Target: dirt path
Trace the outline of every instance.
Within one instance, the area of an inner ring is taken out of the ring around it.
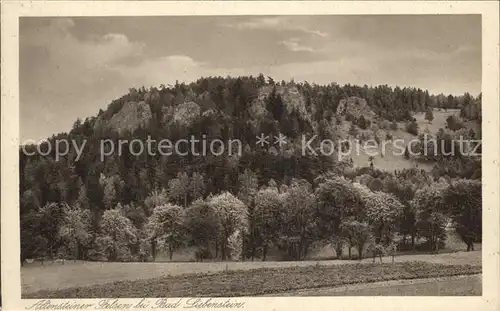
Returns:
[[[260,268],[286,267],[319,265],[332,265],[357,263],[360,261],[349,261],[332,260],[328,261],[275,262],[217,262],[189,263],[185,262],[177,263],[172,262],[134,263],[81,262],[68,262],[63,265],[59,263],[51,264],[33,264],[24,266],[21,270],[22,293],[34,292],[43,289],[56,289],[106,283],[116,281],[154,278],[169,275],[177,275],[191,273],[202,273],[222,271],[226,269],[233,270],[246,270]],[[416,261],[422,261],[445,264],[462,264],[481,265],[481,251],[465,252],[431,255],[408,255],[396,257],[395,262]],[[373,259],[363,259],[361,263],[370,263]],[[391,262],[391,257],[385,257],[383,262]]]
[[[294,291],[270,295],[268,296],[463,296],[480,296],[482,293],[482,279],[481,275],[468,275],[466,276],[459,276],[435,278],[407,280],[399,280],[362,284],[357,284],[339,287],[308,289]]]

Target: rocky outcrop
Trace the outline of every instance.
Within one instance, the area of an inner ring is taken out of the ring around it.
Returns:
[[[127,130],[131,132],[142,126],[146,127],[152,116],[151,110],[148,104],[143,101],[138,102],[126,102],[123,106],[118,112],[114,114],[108,122],[106,122],[106,126],[115,130],[121,133]]]
[[[192,102],[187,102],[180,105],[176,107],[173,116],[173,120],[178,123],[182,125],[187,127],[191,125],[201,114],[201,110],[200,106],[196,103],[191,101]]]
[[[348,97],[350,98],[340,100],[339,104],[337,108],[337,115],[344,115],[349,114],[358,119],[362,114],[366,118],[370,119],[374,119],[376,116],[375,112],[370,108],[365,100],[361,98],[357,97]]]

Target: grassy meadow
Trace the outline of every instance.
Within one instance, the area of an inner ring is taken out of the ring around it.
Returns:
[[[165,297],[209,297],[254,296],[307,288],[318,288],[339,286],[358,283],[368,283],[391,280],[414,279],[461,275],[477,274],[481,273],[481,267],[472,265],[450,265],[416,261],[394,263],[363,263],[340,265],[323,265],[319,264],[302,267],[265,268],[245,270],[228,270],[212,273],[205,273],[164,276],[149,279],[121,281],[105,284],[68,288],[56,290],[43,290],[33,293],[23,295],[24,298],[96,298],[105,297],[116,298]]]
[[[288,277],[311,271],[334,274],[346,270],[357,268],[340,280],[323,283],[316,279],[312,282],[301,281],[294,289],[310,288],[314,282],[320,282],[318,286],[336,286],[344,284],[370,282],[408,278],[432,277],[476,273],[481,273],[481,251],[428,254],[395,256],[396,267],[406,267],[398,272],[380,268],[391,266],[391,257],[384,257],[382,266],[377,259],[375,266],[370,258],[359,261],[337,260],[286,262],[271,261],[241,262],[205,262],[201,263],[187,262],[118,263],[114,262],[67,262],[63,265],[59,263],[34,264],[23,267],[21,272],[22,280],[22,293],[24,298],[47,297],[55,297],[63,292],[64,297],[85,297],[78,294],[107,296],[107,292],[98,293],[105,288],[114,288],[113,297],[127,297],[128,291],[120,292],[129,287],[134,288],[151,286],[156,287],[156,282],[193,282],[204,277],[207,282],[232,284],[233,280],[228,278],[228,274],[237,279],[245,280],[256,273],[265,273],[267,277],[261,276],[270,283],[281,282],[288,284],[290,280],[278,281],[282,272]],[[273,292],[291,290],[280,284]],[[414,270],[416,264],[419,268],[417,274],[404,274]],[[184,289],[184,294],[198,294],[198,292],[188,292],[193,289]],[[224,295],[232,292],[221,292],[216,295]],[[364,271],[367,277],[361,276],[360,271]],[[310,275],[306,273],[302,276],[307,279]],[[207,275],[217,275],[213,279]]]

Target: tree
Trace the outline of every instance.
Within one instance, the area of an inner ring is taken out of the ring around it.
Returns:
[[[381,243],[387,245],[392,242],[398,220],[399,220],[403,211],[403,206],[394,195],[383,192],[374,192],[364,197],[364,202],[366,206],[366,217],[372,229],[376,244]]]
[[[237,229],[228,237],[227,244],[228,253],[230,254],[230,258],[232,259],[239,260],[243,259],[242,255],[243,253],[243,235],[241,231],[242,230]]]
[[[352,123],[349,129],[349,132],[348,133],[351,137],[356,138],[358,136],[359,132],[354,124],[355,123]]]
[[[182,245],[185,240],[185,210],[181,207],[170,204],[166,204],[155,208],[152,215],[149,218],[146,226],[146,230],[149,239],[154,239],[163,240],[168,250],[170,260],[172,260],[174,252],[177,249]]]
[[[316,218],[314,208],[316,204],[315,196],[312,192],[312,186],[306,180],[293,180],[288,190],[284,195],[284,203],[281,207],[280,212],[281,225],[280,235],[278,239],[278,247],[285,251],[288,257],[297,260],[303,260],[307,254],[311,245],[316,239],[317,234],[316,225]]]
[[[368,174],[365,174],[358,176],[355,178],[355,182],[366,186],[370,186],[369,185],[374,178],[370,175]]]
[[[444,241],[446,237],[445,227],[446,227],[448,221],[444,214],[445,210],[443,202],[443,196],[442,189],[431,186],[427,186],[418,190],[415,194],[415,196],[411,203],[416,211],[416,224],[419,236],[426,238],[429,246],[429,250],[436,250],[440,241]]]
[[[394,195],[398,198],[403,205],[403,213],[399,222],[399,232],[403,238],[403,243],[406,243],[406,237],[409,235],[411,238],[411,242],[412,248],[414,251],[415,244],[415,240],[417,232],[416,225],[416,211],[414,207],[410,202],[414,197],[416,187],[411,180],[408,180],[404,178],[388,178],[384,179],[384,191],[385,191]]]
[[[366,130],[369,126],[371,122],[369,121],[371,120],[366,120],[364,116],[362,115],[358,118],[357,124],[361,129]]]
[[[262,260],[266,261],[267,252],[269,247],[277,238],[277,234],[279,230],[279,221],[278,223],[280,208],[283,206],[284,202],[282,195],[278,192],[277,188],[270,187],[261,190],[256,194],[255,201],[254,218],[255,216],[255,227],[257,234],[257,240],[252,249],[252,259],[255,252],[255,247],[259,244],[262,248]]]
[[[374,165],[373,161],[374,163],[374,158],[373,156],[369,156],[369,159],[368,160],[370,164],[371,169],[373,170],[374,169]]]
[[[188,175],[184,172],[178,172],[177,178],[170,180],[168,184],[169,186],[169,194],[172,198],[177,200],[177,202],[182,202],[183,206],[186,207],[188,202],[187,199],[191,189],[190,186],[190,180]]]
[[[221,221],[214,207],[207,202],[201,199],[196,199],[186,211],[185,224],[186,231],[188,235],[188,245],[197,246],[208,250],[214,245],[217,252],[217,247],[218,237],[221,231]]]
[[[88,208],[89,201],[87,195],[87,190],[85,185],[82,185],[79,191],[78,196],[76,202],[79,207],[84,209]]]
[[[221,230],[219,248],[220,246],[222,259],[224,260],[232,255],[228,247],[229,238],[237,231],[248,232],[248,212],[243,202],[228,192],[224,192],[211,198],[209,202],[216,212],[221,222]]]
[[[65,205],[61,203],[49,203],[39,209],[37,217],[38,217],[38,232],[40,236],[47,240],[47,246],[48,256],[53,257],[56,253],[57,249],[62,245],[62,241],[59,235],[60,226],[63,222],[64,218],[64,209]]]
[[[254,211],[255,209],[254,198],[257,191],[258,186],[258,182],[257,175],[251,170],[245,169],[244,173],[240,174],[238,177],[239,186],[238,197],[246,206],[248,213],[248,217],[249,227],[247,239],[245,241],[246,243],[244,247],[246,250],[250,250],[250,257],[254,260],[256,249],[256,238],[258,233],[256,231],[256,220]]]
[[[143,207],[144,206],[138,206],[133,202],[129,203],[131,204],[126,204],[120,207],[124,216],[131,220],[134,226],[135,227],[139,230],[141,230],[144,226],[144,225],[147,221],[148,216],[147,216]]]
[[[22,215],[20,224],[21,226],[21,264],[23,264],[26,258],[35,258],[40,257],[43,259],[47,255],[49,255],[49,240],[45,237],[46,231],[42,230],[42,225],[44,225],[41,212],[38,210],[32,210]]]
[[[117,202],[116,203],[117,196],[119,192],[116,191],[120,184],[120,182],[119,177],[115,175],[108,177],[101,175],[100,180],[101,187],[103,188],[103,198],[104,204],[107,209],[110,209],[114,207]]]
[[[446,104],[445,109],[446,112],[446,108],[451,109],[451,108],[455,108],[455,100],[453,96],[453,95],[449,94],[451,95],[448,95]]]
[[[74,259],[85,260],[85,251],[90,245],[92,239],[91,230],[91,224],[92,226],[91,218],[92,216],[89,210],[76,207],[72,207],[65,204],[63,213],[64,213],[63,219],[58,234],[62,241],[65,248],[66,253],[70,253],[67,255],[72,255]]]
[[[467,251],[474,250],[474,242],[481,241],[482,231],[482,191],[481,182],[477,180],[460,179],[449,185],[444,192],[443,197],[444,202],[453,222],[456,232],[467,246]]]
[[[99,250],[105,255],[108,260],[113,261],[119,260],[122,261],[129,260],[131,257],[130,246],[136,243],[138,238],[138,233],[131,220],[124,216],[120,203],[113,209],[104,211],[101,224],[101,231],[96,241]]]
[[[418,135],[419,129],[418,125],[416,121],[409,121],[411,122],[407,122],[405,127],[406,131],[407,132],[413,135]]]
[[[148,214],[149,215],[150,215],[155,207],[164,205],[168,203],[168,196],[167,191],[166,189],[163,189],[159,190],[155,190],[150,193],[146,198],[144,202],[144,204],[146,207]]]
[[[38,194],[37,196],[37,191],[31,190],[33,189],[27,189],[29,190],[24,191],[20,199],[21,211],[21,213],[24,213],[28,211],[35,211],[39,209],[40,207],[40,202]]]
[[[250,204],[254,196],[257,191],[258,186],[258,182],[257,175],[251,170],[245,169],[244,173],[239,175],[238,179],[239,183],[239,187],[238,198],[248,205]]]
[[[431,107],[429,107],[426,112],[425,117],[426,120],[430,122],[428,123],[432,123],[432,122],[434,118],[433,111]]]
[[[379,178],[373,178],[370,182],[368,186],[370,190],[375,192],[376,191],[382,191],[384,186],[382,180]]]
[[[419,135],[419,143],[416,148],[418,152],[420,158],[426,160],[436,160],[443,155],[440,154],[442,147],[440,149],[438,146],[438,141],[436,137],[427,129]],[[442,139],[439,139],[440,143]],[[454,142],[450,142],[451,144]]]
[[[350,261],[352,259],[351,252],[352,247],[356,247],[358,252],[358,259],[361,260],[364,246],[370,237],[370,229],[368,224],[366,223],[355,220],[352,217],[343,221],[340,226],[341,234],[343,238],[347,241],[348,247],[348,257]]]
[[[375,123],[371,125],[370,130],[371,130],[374,137],[378,137],[380,131],[380,127],[383,127],[384,126],[384,122],[382,122],[381,121],[380,126]],[[386,120],[385,120],[386,122],[388,121]]]
[[[261,73],[260,73],[257,78],[258,86],[261,87],[265,86],[266,82],[266,80],[263,74]]]
[[[155,190],[150,193],[146,198],[144,202],[145,209],[147,217],[150,217],[153,212],[154,208],[168,204],[168,195],[166,189],[162,189],[160,190]],[[149,240],[151,253],[153,259],[156,258],[157,250],[157,239],[158,238],[154,237]]]
[[[327,180],[319,185],[315,193],[317,200],[317,205],[318,233],[320,237],[330,242],[333,242],[338,259],[342,254],[342,242],[340,238],[340,227],[342,220],[352,217],[359,219],[363,217],[363,204],[359,193],[353,185],[345,179],[337,177]]]
[[[197,198],[202,198],[205,192],[205,189],[204,176],[200,174],[195,172],[192,176],[191,178],[190,185],[190,189],[191,199],[194,200],[199,199]]]
[[[111,183],[106,183],[105,187],[104,188],[104,198],[103,196],[104,203],[107,208],[111,208],[115,203],[116,193],[116,191],[113,184]]]
[[[269,112],[271,112],[272,116],[273,116],[274,120],[281,121],[283,117],[286,110],[286,107],[281,96],[277,91],[275,85],[273,88],[267,99],[267,103],[266,107]]]
[[[104,192],[100,183],[100,174],[98,171],[97,167],[91,167],[88,174],[86,182],[86,195],[88,199],[88,205],[92,211],[93,217],[93,231],[97,232],[100,226],[100,224],[102,213],[105,207],[104,202]]]
[[[406,146],[404,153],[404,158],[407,160],[411,159],[410,158],[409,146]]]
[[[470,139],[474,139],[476,138],[476,134],[474,130],[471,128],[470,127],[468,134]]]
[[[457,131],[463,128],[464,126],[462,122],[454,115],[451,115],[447,117],[446,122],[447,123],[446,128],[450,129],[452,131]]]

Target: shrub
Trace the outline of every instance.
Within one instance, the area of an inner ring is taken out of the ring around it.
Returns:
[[[416,136],[417,135],[419,130],[418,125],[416,122],[417,121],[406,122],[405,128],[406,132],[410,133],[411,134]]]
[[[336,115],[336,123],[337,125],[341,125],[342,123],[342,119],[340,115]]]
[[[345,119],[346,121],[350,121],[351,122],[355,120],[355,118],[351,113],[347,112],[345,115]]]
[[[354,138],[356,138],[357,137],[359,133],[358,130],[354,124],[354,123],[350,126],[348,134]]]
[[[90,261],[107,261],[107,257],[105,253],[98,249],[93,249],[90,249],[87,254],[87,259]]]
[[[427,241],[423,241],[416,243],[413,245],[410,243],[401,240],[398,244],[398,245],[397,249],[401,252],[406,252],[410,251],[423,252],[423,253],[428,252],[434,252],[435,250],[430,248],[429,244]],[[446,242],[442,240],[439,240],[439,249],[441,250],[445,248],[446,246]]]
[[[434,118],[433,113],[433,112],[432,108],[429,107],[426,112],[425,117],[425,119],[431,123]]]
[[[368,186],[369,189],[373,191],[381,191],[383,188],[383,184],[382,180],[378,178],[375,178],[371,180]]]
[[[368,124],[369,124],[367,120],[365,119],[363,115],[361,115],[357,121],[357,125],[362,129],[364,130],[368,128]]]
[[[212,259],[213,257],[211,252],[206,248],[199,248],[195,253],[195,257],[196,261],[202,261],[205,259]]]
[[[388,120],[383,120],[379,125],[380,129],[382,129],[386,130],[390,128],[390,125]]]
[[[452,115],[446,119],[446,124],[447,122],[446,128],[447,128],[453,131],[456,131],[461,129],[465,127],[464,126],[463,124],[456,116]]]

